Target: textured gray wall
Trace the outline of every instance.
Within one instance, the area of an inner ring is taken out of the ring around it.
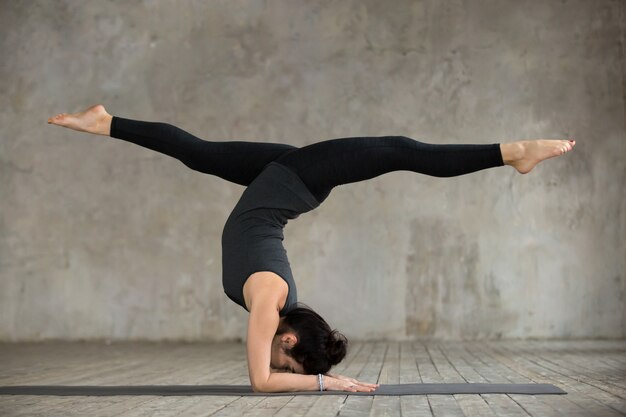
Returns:
[[[378,1],[280,1],[169,2],[33,1],[0,3],[0,340],[34,340],[52,338],[173,339],[231,339],[245,336],[247,314],[221,292],[220,229],[244,188],[191,170],[177,161],[129,143],[46,125],[47,116],[101,102],[115,115],[174,123],[206,139],[282,142],[300,146],[335,137],[366,135],[402,135],[437,143],[489,143],[513,139],[572,136],[579,141],[575,152],[544,164],[525,177],[506,167],[452,179],[437,179],[399,171],[362,183],[336,188],[324,205],[287,226],[286,243],[302,300],[318,310],[336,327],[355,338],[626,337],[626,189],[626,145],[624,99],[624,2],[607,0]]]

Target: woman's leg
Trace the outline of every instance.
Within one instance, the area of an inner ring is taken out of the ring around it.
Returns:
[[[463,145],[443,145],[423,143],[413,139],[401,136],[387,136],[383,137],[363,137],[335,139],[317,143],[304,147],[278,158],[276,161],[294,170],[321,203],[335,186],[370,179],[388,172],[404,170],[440,177],[456,176],[506,164],[512,165],[521,172],[528,172],[541,160],[560,154],[573,148],[574,142],[556,140],[548,141],[515,142],[511,144]],[[527,152],[530,148],[531,154]]]
[[[250,184],[263,169],[266,165],[287,152],[296,149],[292,145],[235,141],[218,142],[202,140],[175,126],[166,123],[137,121],[113,116],[110,136],[115,138],[122,139],[176,158],[193,170],[217,176],[231,182],[246,186]]]
[[[109,115],[102,106],[93,106],[84,112],[70,115],[62,115],[49,119],[49,123],[57,124],[77,130],[109,136],[127,141],[164,154],[176,158],[193,170],[217,176],[231,182],[246,186],[257,176],[268,163],[296,148],[285,144],[263,143],[236,141],[215,142],[202,140],[175,126],[166,123],[138,121]]]

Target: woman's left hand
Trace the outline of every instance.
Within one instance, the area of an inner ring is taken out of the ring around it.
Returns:
[[[338,379],[349,382],[356,385],[364,387],[371,387],[375,388],[379,387],[380,384],[372,383],[367,383],[359,381],[353,378],[336,374],[327,373],[326,375],[330,377]]]

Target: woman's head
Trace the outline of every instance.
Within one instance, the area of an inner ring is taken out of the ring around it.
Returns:
[[[281,320],[274,339],[272,350],[272,367],[307,374],[327,373],[332,367],[342,361],[346,355],[348,342],[345,336],[330,327],[322,317],[304,304],[298,302],[298,306],[286,313]]]

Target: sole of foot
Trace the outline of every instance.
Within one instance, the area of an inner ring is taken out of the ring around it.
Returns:
[[[556,140],[544,139],[546,140],[523,141],[510,144],[515,147],[512,153],[512,159],[507,163],[512,166],[520,173],[524,174],[528,173],[538,164],[544,160],[562,155],[572,150],[576,143],[574,140]]]
[[[75,113],[62,113],[48,119],[48,123],[64,127],[78,131],[104,135],[108,135],[110,131],[110,127],[111,117],[106,110],[103,105],[99,104],[92,106],[81,112]]]

